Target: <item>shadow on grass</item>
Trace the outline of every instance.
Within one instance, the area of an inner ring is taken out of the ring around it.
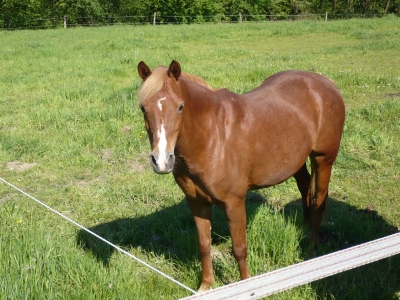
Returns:
[[[189,259],[195,254],[196,241],[192,239],[196,229],[190,212],[186,205],[185,200],[172,206],[164,208],[146,216],[124,218],[105,223],[89,228],[90,230],[116,245],[123,248],[140,248],[146,252],[152,252],[157,255],[165,254],[168,257],[175,257],[184,261]],[[78,234],[78,244],[88,250],[101,262],[106,266],[108,266],[110,258],[115,249],[86,232],[81,229]],[[179,242],[184,239],[185,243]]]
[[[167,207],[145,216],[120,219],[94,226],[90,230],[122,248],[141,248],[144,252],[159,255],[178,260],[182,263],[189,263],[198,259],[197,240],[197,233],[191,213],[187,206],[186,201]],[[395,296],[400,290],[400,255],[393,257],[317,281],[310,285],[322,299],[399,299]],[[397,232],[397,228],[392,226],[372,208],[358,209],[341,201],[329,198],[329,217],[327,225],[322,226],[320,236],[320,246],[316,252],[319,256],[366,242]],[[77,238],[78,244],[89,251],[101,262],[107,266],[114,249],[108,245],[84,231],[79,231]],[[213,216],[212,244],[216,245],[229,238],[229,231],[225,215],[220,209],[214,207]],[[256,192],[248,192],[246,204],[247,214],[247,222],[251,221],[257,212],[260,205],[269,202]],[[301,200],[296,200],[285,206],[283,212],[286,219],[296,219],[296,226],[302,229],[302,209]],[[299,242],[304,254],[307,253],[308,240],[306,238]],[[219,270],[214,270],[217,277]]]
[[[197,239],[197,230],[191,213],[188,207],[185,198],[182,201],[174,205],[163,208],[145,216],[124,218],[104,223],[88,229],[114,244],[128,251],[132,247],[138,249],[152,256],[162,256],[180,263],[190,265],[199,262],[198,246]],[[109,265],[110,259],[115,249],[87,232],[80,229],[77,236],[77,244],[84,249],[89,252],[100,262],[105,266]],[[212,219],[212,243],[214,246],[224,242],[230,238],[229,228],[226,217],[222,210],[214,205]],[[265,202],[264,198],[257,193],[250,192],[247,196],[246,206],[247,218],[248,223],[256,213],[259,206]],[[214,265],[214,271],[216,278],[223,278],[223,271],[218,265]],[[199,284],[201,280],[201,270],[199,265],[197,275]]]
[[[354,269],[311,283],[311,287],[315,290],[317,295],[323,299],[399,299],[400,285],[400,254],[392,257]],[[328,223],[320,227],[320,244],[317,250],[317,255],[320,256],[357,245],[398,232],[398,228],[391,225],[371,206],[364,209],[358,209],[342,201],[330,198],[328,204]],[[301,200],[296,200],[285,206],[284,211],[286,219],[293,219],[297,213],[297,217],[302,215],[302,205]],[[308,253],[306,252],[308,241],[305,237],[300,243],[304,253]],[[297,226],[301,226],[302,220],[302,216],[297,221]]]
[[[177,259],[182,262],[186,262],[193,259],[198,259],[197,238],[197,232],[192,215],[184,199],[180,203],[167,207],[145,216],[119,219],[89,228],[90,230],[111,242],[123,248],[140,248],[146,252],[151,252],[157,255],[163,255],[167,258]],[[85,231],[79,230],[77,238],[78,245],[88,250],[101,262],[106,266],[109,264],[110,257],[115,249]],[[212,229],[212,241],[213,245],[217,245],[230,237],[227,221],[224,213],[218,208],[214,206],[213,208]],[[262,197],[255,193],[249,193],[247,200],[247,209],[248,221],[256,213],[257,207],[265,201]]]

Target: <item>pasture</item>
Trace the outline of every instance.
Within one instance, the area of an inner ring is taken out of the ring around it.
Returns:
[[[381,19],[322,22],[316,21],[166,26],[123,26],[27,31],[0,31],[0,176],[81,224],[190,287],[197,290],[201,274],[197,253],[196,229],[183,195],[171,175],[161,176],[154,173],[148,162],[149,144],[136,94],[141,81],[135,68],[142,59],[152,68],[178,59],[184,71],[203,77],[213,87],[225,87],[237,93],[244,93],[260,85],[266,77],[282,70],[297,69],[317,72],[332,79],[341,91],[346,105],[346,119],[341,148],[333,170],[328,201],[329,219],[322,231],[318,256],[397,232],[400,226],[400,18],[389,16]],[[189,295],[187,291],[119,253],[4,184],[0,184],[0,299],[175,299]],[[307,233],[303,230],[300,197],[294,179],[274,187],[247,194],[249,265],[251,274],[255,275],[306,260]],[[381,261],[272,296],[273,299],[400,299],[400,256],[395,256]],[[235,281],[240,278],[236,263],[230,252],[231,245],[225,216],[216,207],[213,212],[213,261],[217,287]]]

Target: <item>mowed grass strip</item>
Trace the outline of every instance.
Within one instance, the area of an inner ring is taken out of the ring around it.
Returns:
[[[184,71],[204,77],[214,87],[225,87],[238,93],[244,93],[258,86],[269,75],[287,69],[301,69],[320,73],[334,80],[342,92],[348,110],[342,145],[334,170],[330,187],[329,218],[322,231],[318,256],[396,232],[400,225],[399,179],[400,175],[400,72],[398,58],[400,47],[400,18],[389,16],[383,19],[324,22],[313,21],[174,26],[122,26],[29,31],[0,32],[0,176],[18,186],[56,209],[194,289],[198,287],[201,269],[197,257],[196,230],[182,193],[171,176],[158,176],[149,169],[147,158],[149,146],[136,96],[140,82],[135,68],[141,59],[152,67],[169,64],[172,59],[179,60]],[[175,299],[186,296],[188,292],[117,252],[5,185],[0,184],[0,299]],[[249,193],[247,198],[249,263],[252,274],[259,274],[304,260],[308,234],[302,228],[302,213],[299,193],[293,179],[273,188]],[[273,299],[397,299],[400,292],[400,258],[395,257],[278,294]],[[213,252],[217,286],[239,280],[236,263],[230,252],[229,233],[224,214],[215,207],[213,229]]]

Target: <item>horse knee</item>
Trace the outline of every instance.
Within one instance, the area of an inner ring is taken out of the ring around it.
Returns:
[[[243,244],[239,245],[235,245],[232,247],[232,251],[234,256],[237,261],[246,260],[247,256],[247,248],[246,244]]]
[[[209,241],[199,241],[199,247],[198,245],[199,251],[199,253],[201,257],[205,257],[211,255],[211,242]]]
[[[313,213],[321,213],[325,211],[327,204],[327,196],[326,194],[323,201],[318,202],[318,199],[314,199],[312,206]]]

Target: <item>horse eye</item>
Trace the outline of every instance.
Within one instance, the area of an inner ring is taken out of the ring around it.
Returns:
[[[184,104],[183,103],[181,104],[180,105],[178,109],[178,113],[182,112]]]
[[[143,105],[141,105],[140,108],[142,112],[143,113],[147,112],[146,111]]]

